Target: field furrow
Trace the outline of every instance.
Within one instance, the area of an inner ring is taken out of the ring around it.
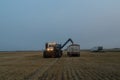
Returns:
[[[99,53],[81,52],[81,57],[67,57],[66,54],[64,55],[60,58],[43,58],[41,53],[39,52],[26,52],[28,53],[19,52],[19,54],[17,53],[13,53],[7,54],[9,53],[0,54],[0,56],[3,58],[0,58],[0,80],[120,80],[120,54],[119,52],[115,53]],[[7,61],[8,60],[10,61]]]

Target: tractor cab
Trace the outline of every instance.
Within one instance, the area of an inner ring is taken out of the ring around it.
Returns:
[[[54,51],[54,49],[57,44],[58,43],[52,42],[48,43],[46,43],[46,51]]]

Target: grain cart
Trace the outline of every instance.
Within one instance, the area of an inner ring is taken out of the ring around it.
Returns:
[[[71,42],[73,45],[73,43],[72,39],[69,38],[63,45],[59,44],[58,44],[55,42],[49,42],[45,44],[45,49],[43,53],[43,57],[46,58],[50,57],[54,58],[58,58],[62,56],[62,48],[69,42]]]
[[[69,45],[67,49],[67,54],[69,57],[74,56],[78,56],[79,58],[80,54],[80,45],[76,44],[71,44],[73,45]]]

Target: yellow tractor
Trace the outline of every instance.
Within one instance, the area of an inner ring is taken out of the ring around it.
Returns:
[[[43,57],[46,58],[50,58],[50,57],[54,58],[58,58],[62,56],[62,48],[70,41],[73,45],[73,43],[72,39],[69,38],[63,45],[59,44],[58,44],[55,42],[50,42],[45,44],[45,49],[43,53]]]

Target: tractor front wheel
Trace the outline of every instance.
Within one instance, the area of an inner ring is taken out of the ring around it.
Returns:
[[[48,58],[46,54],[46,51],[44,51],[43,54],[43,58]]]

